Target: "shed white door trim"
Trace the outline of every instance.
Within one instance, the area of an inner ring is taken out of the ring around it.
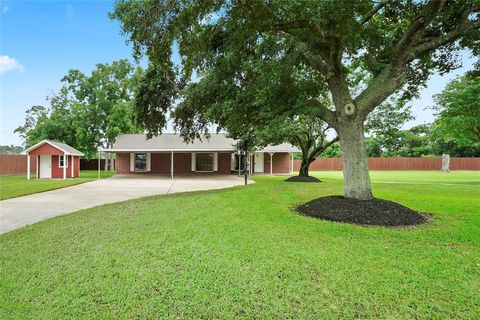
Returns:
[[[255,153],[254,164],[254,172],[257,173],[264,173],[264,153]]]
[[[51,166],[52,160],[51,155],[41,155],[40,158],[40,178],[52,178],[52,171]]]

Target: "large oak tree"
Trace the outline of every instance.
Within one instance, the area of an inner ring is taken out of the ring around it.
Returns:
[[[457,53],[467,47],[478,55],[480,40],[479,0],[439,1],[386,0],[330,1],[214,1],[137,1],[119,0],[112,15],[122,23],[122,29],[129,37],[137,57],[146,54],[150,62],[152,74],[158,81],[148,85],[153,98],[146,101],[144,106],[149,116],[147,126],[152,132],[160,129],[154,123],[163,124],[174,100],[199,102],[191,89],[192,82],[198,88],[220,89],[224,83],[239,86],[235,92],[218,92],[215,96],[215,108],[207,108],[182,124],[201,130],[206,122],[221,113],[235,112],[234,101],[253,100],[259,102],[252,106],[253,113],[276,110],[282,115],[288,111],[288,93],[295,89],[296,81],[302,76],[297,74],[293,81],[276,76],[279,68],[291,68],[292,72],[301,71],[313,79],[310,84],[318,83],[318,98],[313,94],[303,107],[329,124],[338,133],[344,158],[344,185],[346,198],[367,199],[372,198],[364,136],[364,123],[368,115],[391,95],[401,92],[406,100],[416,94],[432,72],[449,72],[458,66]],[[322,96],[326,84],[334,108],[329,108]],[[263,89],[263,85],[277,88],[275,96]],[[296,58],[285,65],[274,63],[291,57]],[[171,57],[178,54],[180,62],[176,65]],[[250,115],[243,110],[239,114]],[[301,108],[294,113],[302,114]]]

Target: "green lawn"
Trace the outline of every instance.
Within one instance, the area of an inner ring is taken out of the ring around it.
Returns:
[[[401,184],[373,183],[375,196],[399,202],[414,209],[433,213],[432,223],[418,227],[398,229],[349,225],[324,221],[298,215],[292,210],[293,206],[323,195],[340,194],[342,190],[341,174],[334,172],[314,173],[325,182],[316,184],[283,182],[284,177],[257,177],[254,185],[218,191],[189,193],[152,197],[98,207],[44,221],[0,236],[0,319],[106,318],[137,319],[171,318],[234,319],[356,319],[480,319],[480,172],[454,172],[447,174],[432,172],[372,172],[372,181],[406,182]]]
[[[26,175],[6,176],[0,176],[0,200],[2,200],[40,192],[62,188],[90,181],[97,179],[98,173],[96,170],[82,170],[78,178],[62,180],[63,179],[38,179],[32,178],[31,180],[27,180]],[[107,177],[112,176],[115,172],[107,172]],[[101,173],[101,178],[105,177],[103,170]]]

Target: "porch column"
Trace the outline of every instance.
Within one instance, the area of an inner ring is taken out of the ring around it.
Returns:
[[[171,167],[170,169],[171,173],[171,177],[173,180],[174,172],[174,158],[173,151],[171,151]]]
[[[72,154],[71,159],[71,178],[74,178],[74,157]]]
[[[291,164],[290,172],[293,172],[294,170],[294,155],[295,154],[291,153],[290,152]]]
[[[97,178],[99,181],[100,177],[100,170],[101,164],[100,155],[100,151],[98,151],[98,176]]]
[[[238,168],[238,172],[239,176],[241,175],[241,171],[242,159],[242,155],[240,150],[239,152],[239,159]]]
[[[30,180],[30,154],[27,154],[27,180]]]
[[[269,153],[270,155],[270,175],[273,175],[273,154],[275,153],[271,152]]]
[[[67,156],[65,152],[64,154],[63,157],[64,155],[63,170],[63,179],[66,179],[66,166],[68,159],[67,161]]]
[[[253,152],[250,156],[250,175],[253,175],[253,164],[254,154]]]
[[[36,163],[36,179],[39,179],[39,157],[41,157],[37,155],[36,157],[35,155]]]

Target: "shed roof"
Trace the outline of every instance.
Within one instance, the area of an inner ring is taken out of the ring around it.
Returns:
[[[171,133],[165,133],[161,135],[147,139],[145,134],[123,134],[118,136],[112,149],[102,149],[99,151],[114,152],[135,152],[139,151],[152,152],[182,151],[186,152],[199,151],[235,151],[237,141],[228,137],[223,133],[218,133],[210,134],[210,137],[201,140],[197,139],[190,143],[186,143],[180,135]],[[274,146],[270,146],[257,151],[262,152],[297,152],[300,150],[287,143]]]
[[[78,150],[64,143],[52,140],[45,139],[31,147],[27,149],[26,149],[24,153],[28,153],[32,151],[45,144],[49,144],[54,147],[62,151],[68,155],[80,156],[84,156],[84,154]]]

